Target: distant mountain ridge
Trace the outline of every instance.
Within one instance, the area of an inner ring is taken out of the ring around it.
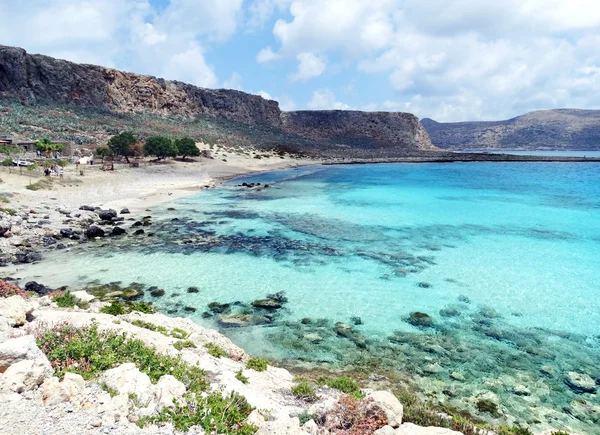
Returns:
[[[265,146],[280,146],[329,155],[347,155],[349,150],[367,156],[384,157],[415,151],[436,151],[418,118],[410,113],[324,111],[304,112],[282,112],[277,102],[236,90],[201,88],[188,84],[91,65],[82,65],[41,55],[32,55],[20,48],[0,46],[0,101],[12,104],[17,101],[16,112],[26,112],[23,108],[47,106],[48,110],[76,108],[78,117],[86,116],[77,108],[89,108],[98,111],[114,113],[115,118],[126,115],[130,118],[147,114],[167,120],[176,117],[204,120],[204,129],[226,129],[224,135],[238,135],[240,140],[259,142]],[[39,131],[33,115],[23,122],[11,107],[10,120],[0,112],[0,132],[17,123],[20,133],[23,124],[31,125],[31,131]],[[79,135],[82,122],[73,127],[69,126],[72,136]],[[152,130],[140,129],[139,135],[156,134]],[[104,140],[103,135],[96,135],[96,141]],[[83,135],[83,141],[91,135]],[[48,130],[48,123],[43,127]]]
[[[433,144],[444,149],[520,149],[528,150],[537,149],[547,149],[600,150],[600,110],[561,109],[534,111],[505,121],[440,123],[428,118],[422,119],[421,122],[429,134]]]

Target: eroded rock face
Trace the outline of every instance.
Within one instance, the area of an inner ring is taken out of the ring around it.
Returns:
[[[188,116],[202,114],[217,115],[242,122],[281,125],[279,105],[276,101],[266,100],[259,96],[232,90],[219,90],[205,89],[179,82],[169,81],[153,77],[121,72],[113,69],[89,65],[81,65],[40,55],[30,55],[23,49],[12,47],[0,46],[0,95],[9,96],[15,98],[48,100],[58,103],[63,103],[128,112],[145,111],[161,114],[174,114]]]
[[[393,428],[397,428],[402,424],[403,412],[403,406],[395,396],[390,391],[375,391],[367,394],[367,398],[373,399],[374,404],[384,411],[388,420],[388,425]]]
[[[99,66],[77,64],[40,55],[32,55],[20,48],[0,46],[0,98],[41,101],[110,110],[117,112],[149,112],[163,116],[172,115],[191,117],[204,115],[221,117],[240,123],[263,126],[279,135],[284,132],[291,144],[300,139],[302,151],[325,151],[333,157],[347,157],[348,147],[366,157],[384,157],[390,153],[396,155],[405,151],[436,151],[430,140],[427,132],[414,115],[399,112],[315,111],[281,112],[278,102],[235,90],[201,88],[180,82],[119,71]]]
[[[367,112],[334,110],[332,111],[306,111],[286,112],[282,114],[283,124],[286,129],[308,139],[330,142],[341,145],[352,146],[359,146],[366,149],[395,147],[410,150],[438,150],[432,145],[427,133],[416,116],[408,113],[396,112]]]

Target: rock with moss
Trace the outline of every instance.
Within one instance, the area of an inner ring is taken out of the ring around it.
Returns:
[[[430,328],[434,326],[434,322],[433,318],[429,315],[425,313],[419,312],[411,312],[407,319],[406,318],[407,323],[419,328]]]

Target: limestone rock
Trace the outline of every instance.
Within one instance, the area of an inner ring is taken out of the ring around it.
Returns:
[[[47,406],[56,405],[63,402],[78,402],[78,397],[83,391],[85,387],[85,381],[80,375],[72,373],[66,373],[61,383],[56,376],[46,379],[41,386],[42,398],[44,405]]]
[[[309,435],[309,433],[304,430],[300,427],[299,420],[297,417],[287,420],[283,419],[265,423],[256,433],[256,435]]]
[[[13,364],[7,368],[0,379],[0,389],[6,390],[6,389],[19,393],[33,389],[44,382],[44,380],[52,376],[54,372],[48,360],[44,356],[44,359],[23,360]]]
[[[379,429],[374,432],[374,435],[395,435],[396,432],[394,428],[389,425],[387,425]]]
[[[186,392],[186,388],[184,384],[171,375],[163,375],[156,384],[154,392],[154,399],[159,409],[166,407],[173,408],[174,406],[173,400],[181,401]]]
[[[375,391],[367,394],[366,398],[372,398],[374,403],[384,411],[388,419],[388,423],[391,427],[396,428],[402,424],[403,412],[403,406],[393,394],[387,391]]]
[[[96,299],[96,297],[90,294],[85,291],[77,291],[71,293],[75,298],[83,302],[88,303],[89,303]]]
[[[0,313],[8,322],[10,326],[23,326],[26,322],[26,316],[32,312],[32,309],[21,296],[15,295],[7,298],[0,298]]]
[[[588,375],[575,372],[568,372],[565,382],[574,392],[579,393],[594,393],[596,390],[596,384],[592,378]]]
[[[9,339],[0,344],[0,373],[4,373],[10,366],[24,360],[35,360],[48,361],[46,357],[36,344],[35,337],[32,335],[26,335],[21,337]]]
[[[312,419],[308,421],[302,426],[302,429],[311,435],[318,435],[319,431],[319,427],[313,419]]]
[[[147,404],[154,398],[154,389],[150,380],[147,374],[140,372],[138,368],[132,363],[125,363],[113,369],[106,371],[101,377],[99,381],[100,384],[104,383],[107,387],[116,391],[121,395],[126,395],[135,394],[140,404]]]

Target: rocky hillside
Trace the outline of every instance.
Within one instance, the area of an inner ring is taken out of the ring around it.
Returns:
[[[412,148],[410,144],[421,150],[437,150],[432,144],[427,133],[417,118],[412,114],[397,112],[367,112],[335,110],[331,111],[301,111],[282,113],[283,125],[285,129],[304,138],[318,142],[332,143],[342,150],[351,147],[360,147],[369,150],[383,147]]]
[[[430,119],[423,119],[422,123],[429,134],[433,143],[440,148],[456,149],[543,149],[600,150],[600,110],[557,109],[536,111],[504,121],[486,122],[472,122],[440,123]]]
[[[181,118],[192,120],[219,119],[218,127],[202,125],[202,129],[216,128],[226,136],[230,134],[242,140],[247,139],[255,145],[290,147],[305,152],[315,149],[321,153],[336,152],[341,145],[379,156],[387,150],[394,153],[419,150],[435,150],[415,115],[403,113],[375,113],[327,111],[282,113],[277,102],[235,90],[201,88],[184,83],[119,71],[98,66],[77,64],[41,55],[32,55],[19,48],[0,46],[0,103],[21,104],[27,107],[44,107],[44,112],[68,109],[69,111],[87,109],[88,113],[79,116],[95,118],[94,110],[106,117],[108,113],[120,120],[128,116],[150,115],[164,119]],[[39,126],[28,119],[3,116],[0,109],[0,133],[16,134],[39,131]],[[85,130],[80,124],[66,128],[73,136],[84,136]],[[151,121],[140,133],[153,134]],[[16,112],[27,112],[17,105]],[[31,127],[28,131],[23,125]]]

